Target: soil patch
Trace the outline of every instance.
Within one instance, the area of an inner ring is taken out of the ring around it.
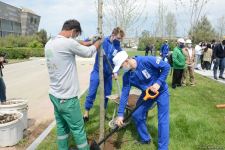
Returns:
[[[18,115],[15,113],[11,114],[0,114],[0,124],[4,124],[15,120],[18,119]]]
[[[0,104],[1,105],[9,105],[21,103],[17,101],[7,101],[5,102]]]

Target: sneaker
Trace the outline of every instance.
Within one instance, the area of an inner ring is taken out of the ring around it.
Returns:
[[[176,87],[176,85],[172,85],[172,88],[175,89]]]
[[[225,78],[223,76],[219,76],[219,78],[225,80]]]
[[[218,80],[218,78],[214,76],[214,79],[217,80]]]

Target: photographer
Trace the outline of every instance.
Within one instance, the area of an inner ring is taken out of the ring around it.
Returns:
[[[4,104],[6,101],[6,87],[4,82],[3,77],[2,69],[4,68],[3,64],[6,63],[5,54],[0,54],[0,96],[1,104]]]

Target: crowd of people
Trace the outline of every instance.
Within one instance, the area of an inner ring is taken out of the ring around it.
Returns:
[[[225,79],[223,75],[224,71],[225,63],[225,40],[220,41],[222,42],[215,42],[217,41],[213,40],[210,42],[201,42],[198,44],[195,45],[195,47],[190,39],[186,39],[186,42],[183,38],[179,38],[177,41],[177,46],[172,50],[174,51],[170,51],[170,47],[168,41],[169,40],[165,40],[161,47],[159,51],[160,52],[159,54],[162,60],[168,62],[172,67],[173,74],[172,79],[172,88],[174,89],[177,87],[191,85],[191,86],[195,86],[194,70],[211,70],[213,71],[212,76],[213,74],[214,79],[218,80],[218,78],[222,79],[223,80]],[[218,69],[219,67],[219,76],[217,75]],[[148,52],[144,54],[148,55]],[[145,52],[146,50],[147,52],[147,46],[146,48]],[[187,79],[188,77],[189,75],[189,79]],[[188,82],[187,80],[189,80],[189,84]]]

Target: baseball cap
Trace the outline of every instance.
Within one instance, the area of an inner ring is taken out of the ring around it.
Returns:
[[[118,52],[115,56],[114,55],[113,62],[115,66],[113,70],[113,74],[114,73],[118,72],[120,68],[124,61],[128,58],[128,54],[124,51],[122,51]]]
[[[185,43],[185,40],[182,38],[180,38],[176,41],[179,43]]]

